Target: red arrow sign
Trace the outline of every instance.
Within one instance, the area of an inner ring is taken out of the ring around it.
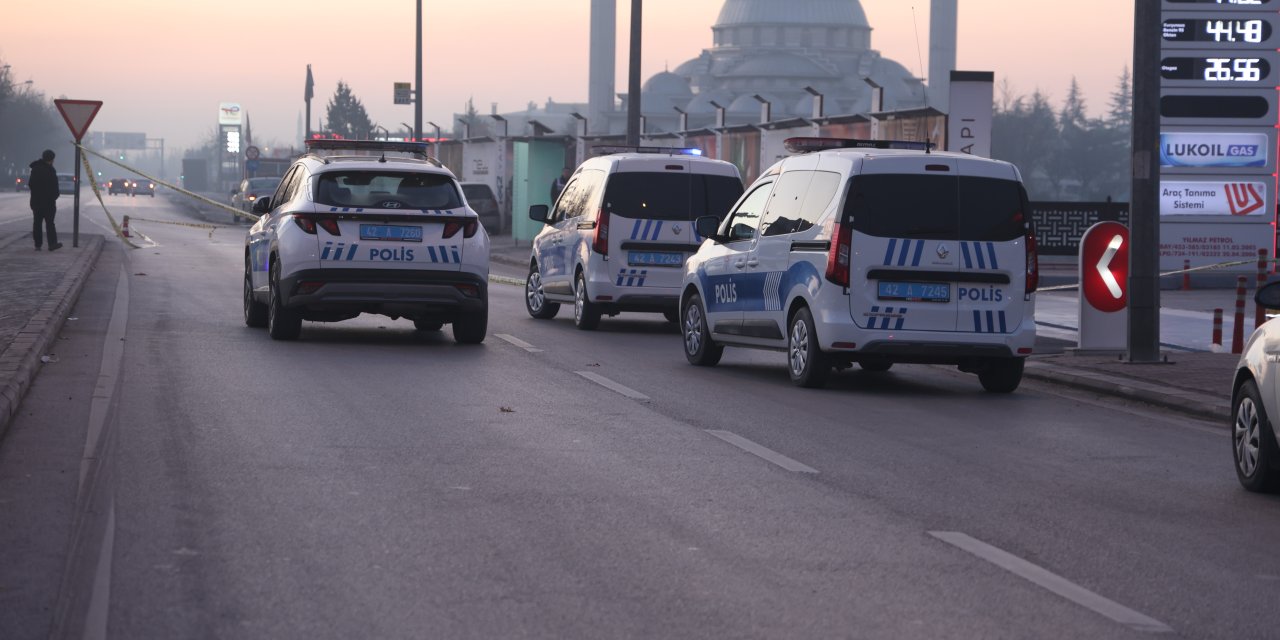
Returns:
[[[77,142],[81,141],[90,124],[103,104],[102,101],[74,100],[65,99],[58,99],[54,102]]]
[[[1099,311],[1111,313],[1125,309],[1127,305],[1127,292],[1129,269],[1129,232],[1127,226],[1114,222],[1103,222],[1091,227],[1082,239],[1081,266],[1083,276],[1082,287],[1087,303]]]

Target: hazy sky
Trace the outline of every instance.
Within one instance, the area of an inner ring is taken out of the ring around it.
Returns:
[[[349,83],[376,122],[394,130],[413,120],[413,107],[392,105],[392,82],[414,80],[413,0],[218,0],[61,0],[43,5],[25,3],[23,11],[0,20],[0,57],[19,81],[30,79],[48,96],[104,100],[93,131],[145,131],[149,137],[164,137],[169,150],[193,144],[215,125],[218,102],[240,102],[251,117],[256,139],[293,140],[301,111],[306,64],[312,63],[316,81],[313,122],[341,79]],[[424,120],[447,126],[471,96],[485,114],[495,101],[502,111],[522,110],[529,101],[586,101],[589,0],[424,0]],[[1133,3],[1129,0],[1076,0],[1069,2],[990,0],[960,0],[958,68],[993,71],[1022,94],[1041,88],[1059,103],[1073,75],[1078,78],[1093,113],[1101,113],[1122,69],[1131,62]],[[644,76],[676,66],[711,46],[711,29],[723,0],[645,0]],[[928,69],[928,0],[861,0],[873,30],[872,46],[922,77]],[[619,0],[618,89],[625,90],[629,1]],[[42,6],[57,15],[35,15]]]

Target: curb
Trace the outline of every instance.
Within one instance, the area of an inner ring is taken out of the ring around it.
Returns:
[[[504,255],[502,254],[496,254],[491,251],[490,256],[490,261],[507,266],[522,268],[527,268],[529,265],[528,257],[523,259]]]
[[[83,252],[70,267],[59,284],[48,296],[34,315],[0,355],[0,370],[13,375],[0,391],[0,441],[4,438],[12,420],[17,414],[22,400],[41,367],[40,354],[45,353],[56,339],[72,306],[77,301],[91,271],[106,244],[102,235],[89,236]]]
[[[1029,363],[1024,373],[1027,378],[1062,385],[1109,396],[1133,400],[1176,411],[1195,418],[1218,422],[1225,428],[1231,413],[1230,402],[1219,397],[1193,391],[1167,387],[1161,387],[1141,381],[1082,370]]]

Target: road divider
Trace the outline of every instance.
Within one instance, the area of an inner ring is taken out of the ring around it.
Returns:
[[[526,280],[491,274],[488,278],[490,282],[512,286],[523,287],[526,285]]]

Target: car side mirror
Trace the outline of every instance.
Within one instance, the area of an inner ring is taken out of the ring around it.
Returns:
[[[530,206],[529,215],[530,219],[547,224],[550,212],[550,207],[547,205],[539,204]]]
[[[705,238],[716,238],[721,220],[715,216],[700,216],[695,221],[695,228],[699,236]]]
[[[256,214],[264,215],[270,212],[271,208],[271,197],[264,196],[253,203],[252,212]]]
[[[1280,281],[1274,281],[1259,288],[1255,294],[1254,299],[1256,304],[1266,309],[1280,309]]]

